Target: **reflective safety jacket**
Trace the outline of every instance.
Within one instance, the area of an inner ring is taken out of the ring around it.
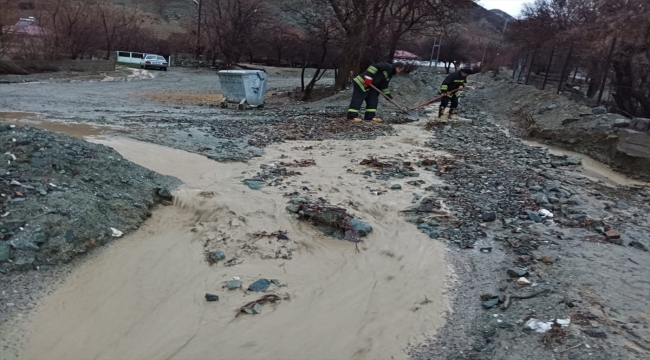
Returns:
[[[371,87],[366,87],[364,83],[364,77],[367,76],[372,78],[372,84],[385,94],[390,96],[390,91],[388,87],[389,83],[392,78],[396,73],[396,71],[392,64],[385,63],[378,63],[370,66],[361,74],[354,78],[354,80],[360,87],[364,91],[368,91]]]
[[[461,76],[461,71],[457,71],[448,75],[443,82],[441,86],[439,91],[441,94],[458,89],[461,86],[465,86],[467,83],[466,77]],[[456,92],[450,96],[459,96],[459,92]]]

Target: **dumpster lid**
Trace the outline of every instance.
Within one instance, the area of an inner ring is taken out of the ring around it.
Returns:
[[[264,74],[266,73],[260,70],[221,70],[217,72],[219,73],[217,74],[234,75],[249,75],[253,74],[264,73]]]

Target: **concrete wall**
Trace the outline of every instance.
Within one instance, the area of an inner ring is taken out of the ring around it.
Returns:
[[[88,72],[111,71],[115,71],[115,60],[54,60],[50,61],[46,60],[18,60],[14,61],[0,61],[0,63],[10,63],[23,69],[29,73],[51,72],[58,71],[73,71]]]

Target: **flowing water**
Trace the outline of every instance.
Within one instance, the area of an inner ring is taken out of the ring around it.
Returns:
[[[93,137],[99,137],[107,130],[111,129],[111,127],[98,125],[70,122],[57,121],[46,119],[41,115],[33,113],[0,111],[0,122],[11,125],[29,126],[54,132],[66,134],[73,137],[81,139]]]
[[[447,296],[449,280],[443,244],[424,235],[397,213],[413,199],[405,190],[374,196],[370,190],[390,186],[382,182],[370,182],[361,175],[367,169],[358,163],[371,155],[392,157],[399,153],[409,160],[435,154],[422,146],[426,133],[414,125],[398,126],[399,135],[370,141],[333,141],[309,142],[295,141],[269,146],[265,155],[248,163],[218,163],[194,154],[137,141],[118,138],[92,140],[113,147],[127,159],[161,173],[176,176],[185,182],[174,194],[174,205],[155,209],[152,217],[139,229],[82,263],[40,306],[25,327],[27,341],[21,359],[190,359],[211,358],[234,359],[328,359],[337,358],[378,359],[406,358],[406,348],[430,336],[444,323],[444,314],[449,310]],[[282,195],[297,190],[305,195],[307,187],[314,198],[322,196],[349,209],[356,216],[370,223],[375,230],[360,244],[358,254],[353,243],[326,237],[310,224],[293,219],[285,209],[288,198]],[[257,191],[244,187],[242,181],[259,171],[259,164],[314,158],[316,166],[295,169],[303,174],[287,179],[287,189],[267,186]],[[264,294],[222,288],[227,280],[235,276],[241,277],[244,288],[260,277],[279,280],[287,286],[268,289],[284,299],[278,304],[264,306],[260,314],[235,317],[238,308]],[[228,259],[236,257],[243,261],[236,266],[207,265],[204,250],[223,249]],[[254,234],[286,230],[289,242]],[[219,295],[220,301],[209,303],[203,298],[207,292]],[[421,177],[429,183],[437,181],[433,173],[423,172]],[[417,189],[400,181],[406,189]]]
[[[646,183],[631,179],[624,175],[613,170],[608,166],[586,155],[568,150],[558,147],[544,144],[528,140],[521,140],[524,144],[535,147],[546,147],[551,154],[558,156],[580,156],[582,159],[582,170],[584,175],[594,180],[601,180],[613,185],[625,185],[629,186],[634,185],[643,185]]]

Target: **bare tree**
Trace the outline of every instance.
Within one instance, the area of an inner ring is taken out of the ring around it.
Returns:
[[[125,33],[132,31],[134,27],[138,25],[138,22],[141,18],[138,13],[137,8],[117,7],[112,3],[107,0],[98,0],[95,5],[95,14],[101,26],[103,37],[105,41],[104,46],[106,53],[105,58],[108,60],[114,48],[115,43],[120,39],[124,37]]]
[[[205,23],[212,47],[221,54],[228,65],[238,62],[242,56],[248,52],[250,43],[253,41],[257,31],[263,23],[267,9],[266,4],[264,0],[202,0],[206,2],[204,5]]]

